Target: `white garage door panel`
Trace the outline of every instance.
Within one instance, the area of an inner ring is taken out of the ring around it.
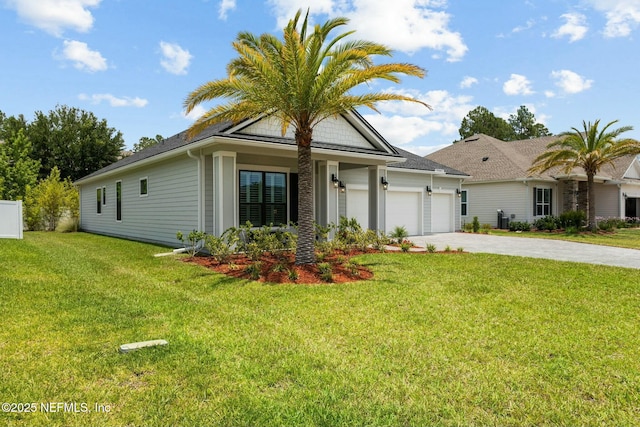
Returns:
[[[348,189],[346,197],[347,199],[347,208],[346,212],[349,219],[355,217],[363,229],[367,229],[369,227],[368,212],[368,190]]]
[[[434,193],[432,196],[432,232],[450,232],[454,231],[452,221],[452,200],[453,196],[449,194],[442,194]]]
[[[417,192],[388,191],[386,195],[387,199],[386,220],[386,226],[387,232],[392,232],[396,226],[401,226],[405,227],[409,235],[417,235],[421,234],[421,211],[420,207],[421,199],[421,193]]]

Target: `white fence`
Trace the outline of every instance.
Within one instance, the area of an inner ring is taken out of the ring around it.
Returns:
[[[0,200],[0,238],[8,238],[23,239],[23,216],[22,201],[4,201]]]

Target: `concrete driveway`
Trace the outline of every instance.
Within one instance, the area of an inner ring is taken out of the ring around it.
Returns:
[[[439,233],[423,236],[413,236],[408,238],[419,246],[424,247],[428,244],[434,244],[438,250],[442,250],[448,245],[453,250],[462,247],[466,252],[487,253],[538,258],[616,266],[640,269],[640,250],[594,245],[556,240],[514,237],[467,233]]]

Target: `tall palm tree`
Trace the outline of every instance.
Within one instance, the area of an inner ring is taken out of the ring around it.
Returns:
[[[300,9],[284,29],[283,40],[267,33],[258,37],[247,32],[241,32],[232,45],[238,56],[227,65],[228,77],[203,84],[188,95],[184,103],[187,113],[203,102],[224,97],[228,102],[212,108],[202,115],[188,130],[188,136],[192,138],[210,125],[227,120],[235,122],[262,114],[274,116],[281,121],[283,135],[291,124],[295,129],[295,139],[298,151],[298,229],[297,264],[315,263],[314,242],[311,146],[314,126],[324,120],[360,106],[366,106],[376,111],[375,104],[380,101],[399,100],[418,102],[430,108],[427,104],[403,95],[386,92],[349,93],[353,88],[376,79],[383,79],[396,83],[400,81],[398,74],[423,77],[426,72],[418,66],[402,63],[374,64],[372,56],[377,55],[392,56],[389,47],[372,42],[346,39],[353,31],[344,32],[330,39],[329,35],[335,29],[348,23],[348,19],[340,17],[315,26],[310,32],[308,22],[308,10],[300,29],[297,28],[301,14]]]
[[[632,139],[616,139],[620,134],[632,130],[632,126],[624,126],[617,129],[609,130],[618,120],[612,121],[599,130],[600,119],[592,123],[583,121],[583,131],[572,127],[572,131],[560,134],[559,139],[547,145],[547,150],[536,158],[529,170],[529,174],[544,172],[555,167],[560,167],[564,173],[569,173],[575,168],[582,168],[587,175],[587,208],[589,227],[592,231],[596,230],[595,198],[594,177],[605,164],[613,164],[614,160],[630,154],[640,154],[640,142]]]

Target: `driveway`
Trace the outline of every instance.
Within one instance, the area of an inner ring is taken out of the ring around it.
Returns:
[[[461,248],[468,252],[487,253],[548,259],[606,265],[640,269],[640,250],[603,246],[556,240],[488,235],[484,234],[462,233],[440,233],[423,236],[413,236],[408,238],[419,246],[424,247],[428,244],[434,244],[438,250],[442,250],[448,245],[453,250]]]

